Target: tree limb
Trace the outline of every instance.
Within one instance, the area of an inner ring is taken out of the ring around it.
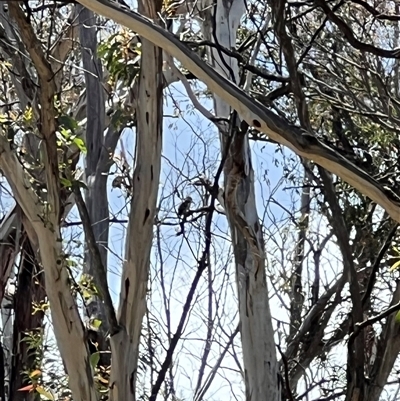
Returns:
[[[46,171],[47,181],[47,193],[48,201],[52,206],[52,213],[58,217],[60,216],[59,190],[59,179],[57,146],[55,133],[56,129],[55,113],[54,104],[53,104],[56,91],[54,76],[51,65],[48,61],[40,43],[31,25],[20,7],[20,2],[9,2],[9,11],[10,15],[15,21],[19,27],[21,38],[32,60],[39,78],[40,119],[39,131],[44,138],[46,145],[44,150],[45,156]]]
[[[79,2],[90,9],[133,30],[143,37],[163,48],[168,53],[179,60],[183,66],[204,82],[212,92],[219,96],[238,112],[242,119],[277,142],[288,147],[297,154],[313,161],[344,180],[384,208],[393,219],[400,222],[400,198],[389,190],[385,188],[368,174],[310,133],[292,126],[245,93],[204,62],[192,51],[180,42],[178,38],[155,24],[150,20],[117,4],[104,0],[80,0]]]
[[[106,268],[103,264],[97,243],[93,231],[90,217],[81,193],[80,188],[75,184],[73,188],[76,203],[82,221],[88,248],[93,258],[93,265],[96,271],[94,275],[95,281],[98,287],[105,309],[108,325],[109,325],[110,335],[113,335],[119,331],[119,327],[109,290],[108,291],[107,272]]]

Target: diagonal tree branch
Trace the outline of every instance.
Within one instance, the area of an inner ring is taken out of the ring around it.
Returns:
[[[335,14],[333,10],[329,7],[325,0],[318,0],[314,2],[322,8],[328,19],[336,25],[343,34],[350,44],[352,46],[356,49],[370,53],[381,57],[390,58],[400,58],[400,50],[399,48],[392,50],[383,49],[360,41],[355,37],[353,32],[349,26],[340,18]]]
[[[24,213],[30,221],[37,221],[41,212],[42,212],[40,207],[38,198],[32,189],[27,176],[15,155],[11,152],[10,145],[0,128],[0,166],[4,174],[7,179],[18,205],[20,206]]]
[[[365,1],[361,0],[351,0],[352,3],[358,4],[365,8],[368,12],[372,14],[376,19],[381,20],[396,21],[400,21],[400,16],[395,14],[388,14],[382,13],[379,11],[374,7]]]
[[[50,167],[46,169],[47,183],[47,191],[48,201],[53,207],[52,213],[59,217],[60,213],[59,192],[59,181],[57,148],[55,132],[56,130],[55,109],[53,104],[56,91],[56,87],[54,79],[54,74],[39,41],[36,36],[32,26],[28,21],[20,6],[20,2],[9,2],[9,11],[10,15],[15,21],[19,27],[21,38],[31,58],[37,72],[39,80],[40,118],[39,132],[43,135],[46,145],[44,152],[46,156],[46,164]]]
[[[106,0],[79,0],[79,2],[92,10],[133,30],[143,37],[156,44],[181,62],[183,66],[204,82],[210,90],[227,102],[250,125],[267,135],[273,140],[289,148],[299,155],[313,161],[341,178],[384,208],[393,219],[400,222],[400,198],[382,185],[368,174],[310,133],[292,126],[258,102],[249,96],[203,61],[187,47],[181,43],[177,37],[158,26],[148,19],[115,3],[111,3]]]

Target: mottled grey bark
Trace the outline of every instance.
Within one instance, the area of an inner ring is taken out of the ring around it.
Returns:
[[[310,188],[308,184],[307,174],[305,171],[303,183],[304,187],[302,190],[300,210],[301,215],[298,221],[298,236],[295,247],[291,283],[291,291],[290,295],[291,299],[290,306],[290,322],[289,335],[287,341],[289,344],[299,329],[301,322],[301,314],[302,314],[305,297],[303,292],[302,283],[303,265],[305,254],[305,249],[307,234],[309,227],[309,222],[310,204],[311,200],[310,195]],[[313,300],[314,304],[318,298],[319,288],[318,290],[319,280],[319,276],[314,291],[314,295],[315,299]]]
[[[235,261],[239,306],[240,327],[244,364],[246,397],[247,401],[260,401],[265,399],[266,393],[270,401],[279,401],[281,393],[279,371],[276,355],[273,326],[268,297],[268,289],[266,281],[264,240],[256,209],[254,178],[249,141],[246,124],[241,124],[240,116],[234,113],[228,104],[218,96],[214,95],[214,104],[216,117],[230,119],[230,125],[220,132],[222,158],[226,158],[224,169],[225,178],[224,187],[225,209],[230,227]],[[241,0],[224,1],[219,0],[213,8],[210,2],[203,2],[204,14],[203,34],[207,39],[227,48],[235,47],[236,35],[240,20],[245,11],[245,2]],[[237,61],[220,53],[216,48],[210,51],[210,58],[215,69],[234,82],[239,83],[239,71]]]
[[[107,266],[108,249],[109,217],[107,186],[108,175],[103,173],[99,162],[101,157],[104,145],[105,117],[105,109],[104,90],[102,84],[102,67],[101,62],[97,55],[97,36],[96,19],[93,12],[81,6],[78,6],[79,22],[79,34],[84,72],[86,91],[86,143],[87,153],[85,161],[85,172],[87,187],[85,200],[90,219],[93,232],[100,254],[103,266]],[[102,323],[97,333],[96,340],[99,345],[99,350],[105,351],[107,347],[106,338],[108,326],[102,301],[98,297],[94,297],[88,302],[86,310],[89,319],[99,319]],[[86,247],[83,272],[93,277],[97,274],[92,255]],[[100,365],[106,366],[110,364],[110,355],[106,353],[101,353]],[[107,276],[107,270],[103,274]]]

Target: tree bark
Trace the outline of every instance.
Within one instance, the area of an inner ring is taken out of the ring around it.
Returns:
[[[218,96],[214,96],[215,113],[217,118],[231,119],[230,127],[220,133],[220,137],[222,157],[226,159],[224,167],[225,180],[224,184],[225,208],[230,228],[234,254],[239,304],[240,328],[244,362],[246,401],[260,401],[265,399],[266,393],[271,401],[280,401],[280,379],[275,347],[274,334],[268,296],[268,289],[266,281],[264,240],[256,208],[254,178],[247,127],[243,129],[240,120],[227,103]],[[217,1],[216,6],[205,13],[203,31],[204,37],[228,49],[234,47],[240,20],[245,11],[245,3],[241,0]],[[212,49],[210,58],[215,69],[223,76],[235,82],[239,82],[239,74],[237,60],[222,55],[217,49]]]
[[[87,209],[89,213],[92,230],[98,247],[103,266],[107,266],[108,249],[109,217],[107,186],[108,175],[103,173],[99,162],[102,154],[104,143],[104,123],[105,113],[104,90],[102,84],[102,65],[97,56],[97,43],[96,18],[93,12],[82,6],[78,5],[80,40],[86,87],[86,141],[87,155],[85,161],[85,172],[87,187],[85,200]],[[106,335],[109,329],[103,304],[98,297],[93,297],[86,306],[89,321],[96,318],[102,322],[97,332],[92,332],[97,336],[93,341],[98,343],[99,351],[106,351],[107,347]],[[96,275],[95,262],[90,252],[86,248],[83,272],[93,277]],[[102,366],[109,366],[111,362],[109,353],[101,352],[99,363]],[[102,273],[107,277],[107,270]]]
[[[44,147],[45,161],[45,167],[47,174],[46,184],[49,190],[47,203],[39,199],[34,191],[24,170],[16,156],[11,150],[10,145],[2,132],[0,132],[0,166],[6,177],[17,202],[31,225],[28,235],[31,241],[37,241],[41,260],[45,274],[45,284],[51,307],[51,313],[55,335],[62,357],[69,372],[76,372],[68,377],[75,401],[94,401],[98,398],[94,385],[93,374],[89,360],[89,354],[85,339],[84,328],[78,310],[76,302],[71,292],[69,277],[62,248],[60,225],[60,200],[55,165],[57,161],[50,158]]]
[[[136,386],[139,350],[142,323],[146,308],[146,297],[150,264],[150,254],[153,236],[153,229],[161,166],[163,110],[163,82],[162,65],[163,57],[162,50],[142,37],[142,51],[138,93],[139,97],[136,113],[137,118],[135,163],[132,184],[132,200],[130,206],[125,262],[123,268],[118,315],[121,331],[111,338],[111,345],[113,362],[110,381],[111,391],[111,400],[117,401],[121,400],[132,401],[136,399]],[[161,7],[161,1],[143,0],[139,2],[139,9],[142,14],[157,20]]]
[[[14,307],[15,313],[13,333],[13,351],[10,380],[10,390],[8,399],[15,401],[27,401],[40,400],[40,395],[35,392],[28,393],[19,391],[19,389],[30,384],[30,380],[28,376],[24,376],[21,372],[26,371],[30,372],[41,367],[35,365],[37,357],[39,357],[40,349],[32,348],[27,340],[26,332],[32,332],[39,336],[43,335],[42,328],[44,313],[40,312],[33,313],[33,303],[39,304],[45,300],[46,294],[44,283],[44,275],[37,261],[37,257],[29,240],[25,237],[22,254],[22,260],[18,277],[18,284]]]

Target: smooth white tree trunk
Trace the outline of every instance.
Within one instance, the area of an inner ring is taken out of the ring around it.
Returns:
[[[125,262],[123,268],[118,315],[121,331],[111,338],[112,360],[112,368],[110,381],[111,395],[111,401],[135,401],[140,339],[143,319],[146,309],[146,297],[150,264],[150,257],[153,235],[153,230],[161,167],[163,108],[163,92],[164,84],[163,80],[162,63],[163,57],[162,50],[147,40],[142,38],[142,51],[136,115],[137,120],[136,135],[136,147],[132,185],[132,200],[130,206],[130,210],[126,248]],[[151,17],[156,18],[161,9],[161,3],[157,6],[153,0],[140,0],[139,5],[140,12]]]
[[[226,212],[231,231],[232,243],[234,252],[239,303],[240,328],[244,363],[246,400],[251,401],[264,401],[267,393],[270,401],[278,401],[280,397],[280,384],[271,315],[268,298],[268,288],[266,283],[264,242],[256,208],[254,178],[248,137],[247,133],[240,133],[240,117],[231,117],[232,108],[220,96],[214,95],[214,101],[216,118],[235,118],[233,129],[226,124],[226,130],[220,133],[221,151],[223,155],[228,154],[224,167],[225,179],[224,187]],[[228,49],[235,48],[237,31],[242,17],[245,12],[245,2],[241,0],[224,1],[218,0],[214,11],[211,3],[203,4],[203,8],[211,10],[204,15],[203,35],[209,40]],[[236,84],[239,80],[239,68],[236,60],[225,55],[215,47],[210,52],[213,67],[222,75]]]

